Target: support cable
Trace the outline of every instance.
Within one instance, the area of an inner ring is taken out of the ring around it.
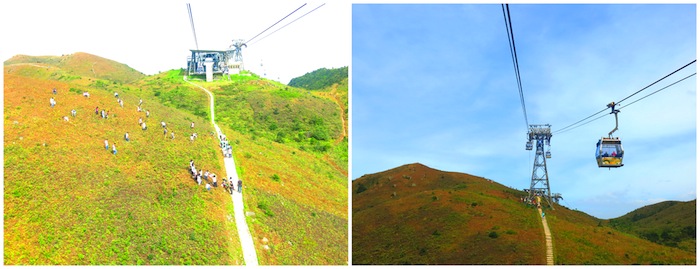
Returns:
[[[670,87],[687,79],[691,77],[696,75],[696,73],[694,73],[681,79],[658,90],[651,93],[632,102],[626,105],[619,108],[620,109],[624,108],[650,96]],[[586,122],[574,127],[567,130],[562,129],[556,132],[559,133],[564,133],[582,126],[587,124],[604,117],[608,115],[609,114],[605,114]],[[607,110],[607,107],[606,109],[603,110]]]
[[[517,54],[513,32],[512,27],[512,23],[508,4],[502,4],[502,9],[508,37],[511,54],[512,59],[516,76],[517,83],[519,94],[521,104],[526,125],[526,129],[529,129],[529,122],[527,116],[521,79]]]
[[[316,10],[325,5],[325,3],[321,4],[321,5],[306,13],[287,24],[277,29],[271,33],[257,40],[253,43],[250,45],[252,45],[261,41],[280,30],[293,23],[307,15],[312,12]]]
[[[600,118],[602,118],[602,116],[592,120],[576,126],[573,126],[595,116],[609,109],[606,107],[600,111],[593,114],[585,118],[567,126],[563,128],[553,132],[553,134],[557,133],[561,133],[577,128]],[[615,103],[618,104],[637,94],[663,80],[696,62],[696,60],[694,60],[689,63],[661,78],[641,89],[617,102]],[[653,93],[653,94],[661,90],[665,89],[690,77],[696,74],[695,73],[691,75],[675,82]],[[633,103],[647,97],[651,94],[648,95],[637,100],[633,102]],[[621,107],[622,108],[630,105],[631,103]],[[608,114],[602,115],[604,116]]]
[[[192,30],[194,37],[197,50],[199,50],[198,45],[198,43],[195,29],[193,20],[193,16],[192,15],[190,3],[187,3],[187,8],[191,25]]]
[[[304,4],[287,15],[272,25],[255,36],[247,41],[246,44],[250,42],[265,32],[279,23],[306,5],[306,3],[304,3]]]

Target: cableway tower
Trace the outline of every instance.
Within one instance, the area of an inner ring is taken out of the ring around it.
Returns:
[[[528,198],[531,200],[536,199],[535,197],[540,196],[542,200],[546,201],[549,206],[553,208],[552,198],[546,164],[546,159],[551,158],[551,154],[548,147],[546,152],[544,148],[545,146],[549,147],[552,134],[551,129],[551,125],[547,124],[531,124],[528,133],[528,140],[526,144],[526,150],[532,150],[534,144],[536,153],[533,166],[531,182],[528,192]]]

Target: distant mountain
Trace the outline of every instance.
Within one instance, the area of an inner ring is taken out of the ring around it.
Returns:
[[[329,87],[337,83],[341,83],[343,80],[348,78],[348,66],[344,67],[338,68],[333,69],[321,68],[306,74],[300,77],[295,78],[290,81],[288,85],[294,87],[302,88],[310,90],[317,90]]]
[[[382,172],[362,176],[352,182],[352,246],[353,264],[545,264],[545,241],[541,219],[535,208],[520,201],[527,193],[506,187],[492,180],[467,174],[435,170],[421,164],[413,163]],[[546,209],[547,218],[553,239],[555,264],[695,264],[695,253],[656,244],[601,224],[601,220],[582,212],[555,205],[554,210]]]
[[[59,56],[39,56],[17,55],[5,61],[4,66],[21,64],[32,65],[44,65],[58,68],[70,75],[86,77],[90,77],[107,80],[120,83],[131,83],[139,80],[145,77],[144,74],[122,63],[87,53],[81,52]]]
[[[694,252],[696,251],[696,200],[686,202],[672,201],[662,202],[637,209],[621,217],[609,220],[607,223],[611,226],[619,230],[632,233],[654,242],[668,246],[675,247]]]

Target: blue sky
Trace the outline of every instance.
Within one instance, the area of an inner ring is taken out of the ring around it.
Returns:
[[[25,1],[4,1],[0,10],[0,34],[4,37],[0,41],[0,59],[4,61],[18,54],[41,56],[48,55],[58,56],[78,52],[86,52],[123,63],[148,75],[172,69],[184,68],[191,49],[196,48],[185,3],[191,3],[192,13],[200,49],[225,50],[231,43],[232,39],[250,39],[305,3],[304,7],[253,41],[242,51],[246,68],[260,75],[286,83],[293,78],[323,67],[334,68],[350,65],[350,3],[329,3],[266,38],[265,36],[324,3],[317,1],[236,1],[214,0],[143,1],[129,0],[120,1],[44,0],[29,0]]]
[[[353,4],[352,9],[352,52],[351,81],[352,91],[351,178],[387,170],[404,164],[418,162],[440,170],[463,172],[493,179],[505,185],[520,189],[529,188],[534,152],[525,150],[526,130],[500,4],[456,5],[405,5]],[[608,103],[620,100],[696,58],[696,5],[534,5],[512,4],[510,8],[527,112],[530,124],[548,123],[556,131],[605,108]],[[625,149],[625,167],[611,170],[598,168],[594,156],[595,142],[614,128],[614,117],[610,115],[573,130],[553,135],[551,150],[553,158],[547,161],[552,193],[563,194],[562,205],[583,211],[600,218],[618,217],[641,206],[667,200],[689,201],[696,198],[696,78],[692,77],[620,111],[619,135]],[[622,103],[624,105],[697,71],[694,64],[684,70]]]

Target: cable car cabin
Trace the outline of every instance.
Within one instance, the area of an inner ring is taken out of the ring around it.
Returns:
[[[621,144],[621,140],[618,138],[607,138],[603,137],[598,141],[596,149],[596,159],[599,167],[604,168],[615,168],[623,166],[622,160],[623,160],[624,151]]]
[[[526,150],[531,150],[533,149],[533,145],[532,141],[528,141],[527,143],[526,141]]]
[[[545,155],[547,159],[548,158],[551,158],[551,154],[550,151],[547,151]]]

